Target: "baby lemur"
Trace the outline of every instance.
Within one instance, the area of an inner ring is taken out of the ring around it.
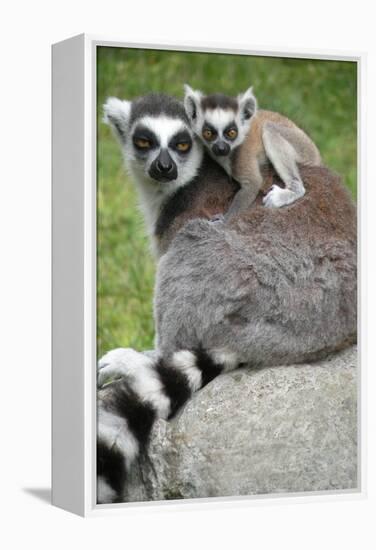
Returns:
[[[311,139],[289,119],[275,112],[257,109],[257,102],[251,88],[235,98],[221,94],[206,95],[185,85],[184,106],[194,131],[204,144],[214,159],[240,184],[241,188],[234,198],[225,216],[225,220],[248,208],[254,201],[263,183],[263,168],[271,163],[285,186],[273,185],[263,200],[264,206],[278,208],[292,203],[305,194],[305,188],[297,165],[316,166],[321,165],[321,157],[318,149]]]

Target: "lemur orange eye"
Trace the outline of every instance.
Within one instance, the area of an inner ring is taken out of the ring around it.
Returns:
[[[232,140],[236,138],[238,134],[237,130],[234,128],[230,128],[226,133],[227,137]]]
[[[205,128],[202,133],[202,137],[203,136],[205,140],[210,141],[214,138],[214,134],[213,131],[208,128]]]
[[[188,150],[190,146],[190,143],[188,142],[179,142],[181,143],[177,143],[176,147],[178,151],[183,152],[189,151]]]
[[[138,138],[140,139],[136,139],[134,143],[135,143],[136,146],[142,149],[145,149],[150,148],[151,144],[149,140]]]

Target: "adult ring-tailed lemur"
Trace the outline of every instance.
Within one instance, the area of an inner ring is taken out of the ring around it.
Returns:
[[[263,206],[261,193],[251,208],[225,224],[211,223],[210,218],[225,211],[239,188],[213,159],[203,152],[202,145],[195,139],[182,103],[171,97],[152,94],[130,102],[111,98],[105,105],[106,120],[112,125],[120,142],[126,163],[138,191],[147,226],[158,260],[154,307],[157,334],[155,354],[140,353],[129,349],[117,349],[109,352],[99,361],[98,384],[98,502],[119,502],[126,498],[126,477],[137,457],[146,449],[150,432],[156,418],[171,418],[193,393],[221,373],[242,365],[277,365],[314,360],[354,342],[356,338],[356,217],[354,205],[338,177],[324,167],[301,167],[307,192],[301,200],[283,209],[268,209]]]

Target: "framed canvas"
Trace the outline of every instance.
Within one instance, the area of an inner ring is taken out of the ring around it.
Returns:
[[[260,51],[223,45],[133,44],[81,34],[52,46],[53,273],[53,504],[84,516],[149,505],[187,506],[254,505],[267,497],[275,500],[356,498],[364,493],[364,444],[361,427],[364,418],[363,377],[360,367],[361,302],[359,268],[363,201],[364,55],[333,52]]]

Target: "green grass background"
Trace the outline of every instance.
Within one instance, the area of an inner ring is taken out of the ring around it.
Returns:
[[[309,133],[320,149],[325,164],[340,173],[355,198],[356,192],[356,141],[357,133],[356,104],[357,75],[356,63],[226,55],[99,47],[97,61],[98,134],[97,163],[98,210],[97,313],[98,357],[113,347],[130,347],[140,350],[153,348],[154,329],[152,315],[152,299],[154,280],[154,265],[138,208],[134,187],[124,171],[119,147],[109,128],[102,121],[102,105],[108,96],[131,99],[149,92],[163,92],[181,97],[183,82],[207,92],[220,92],[235,95],[252,85],[260,107],[284,113]]]

